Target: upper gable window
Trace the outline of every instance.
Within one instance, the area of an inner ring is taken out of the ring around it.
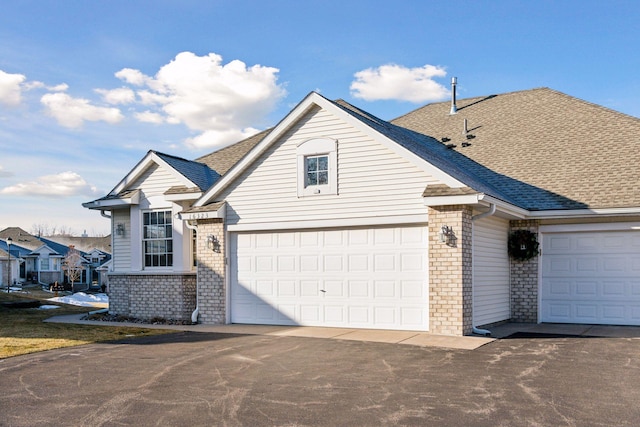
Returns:
[[[328,194],[337,194],[337,141],[329,138],[309,139],[298,146],[296,151],[298,166],[298,197]]]

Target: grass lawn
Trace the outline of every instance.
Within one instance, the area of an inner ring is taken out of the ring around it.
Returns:
[[[58,315],[85,313],[97,309],[90,307],[81,307],[45,301],[54,295],[37,288],[26,289],[29,293],[7,293],[0,290],[0,359],[35,352],[59,348],[121,339],[125,337],[153,335],[171,333],[175,331],[129,327],[80,325],[51,323],[44,323],[43,320]],[[44,304],[61,306],[57,309],[19,308],[6,308],[2,303],[23,300],[39,300]]]

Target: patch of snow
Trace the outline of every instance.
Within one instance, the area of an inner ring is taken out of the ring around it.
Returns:
[[[48,301],[57,302],[73,305],[91,307],[100,307],[104,308],[108,307],[108,297],[105,293],[91,294],[87,294],[83,292],[77,292],[77,293],[70,295],[59,297],[49,298]]]
[[[54,305],[42,305],[38,307],[38,309],[43,310],[56,309],[60,308],[60,306]]]

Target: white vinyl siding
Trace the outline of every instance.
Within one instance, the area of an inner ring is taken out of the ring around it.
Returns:
[[[118,236],[114,230],[113,267],[114,271],[139,271],[144,269],[144,262],[142,246],[142,214],[151,210],[173,210],[176,206],[171,202],[165,200],[164,193],[172,186],[184,185],[185,184],[176,178],[175,174],[155,164],[151,164],[131,185],[127,186],[127,190],[140,190],[142,194],[139,205],[132,208],[112,211],[112,224],[124,223],[126,231],[124,236]],[[183,248],[191,248],[191,234],[186,235],[184,243],[175,240],[182,237],[186,228],[180,223],[175,223],[173,230],[173,247],[174,253],[173,268],[181,271],[185,269],[190,270],[190,255],[188,251],[183,254]]]
[[[543,233],[542,239],[541,322],[595,324],[640,325],[640,231],[587,231],[589,232]]]
[[[358,218],[374,218],[384,216],[422,216],[423,222],[427,211],[422,200],[422,193],[426,186],[438,181],[386,147],[327,112],[316,109],[302,118],[300,122],[286,133],[240,176],[232,186],[217,199],[227,201],[227,221],[230,226],[238,224],[261,224],[284,221],[315,221],[330,218],[334,220]],[[337,140],[337,164],[338,170],[337,195],[330,194],[307,198],[298,196],[297,189],[298,175],[296,150],[297,144],[312,138],[329,138]]]
[[[165,170],[157,165],[153,164],[131,185],[127,188],[131,190],[139,189],[143,191],[144,195],[148,198],[157,195],[163,195],[167,190],[169,188],[173,186],[182,185],[183,183],[177,180],[170,172]]]
[[[131,268],[131,234],[130,209],[112,210],[112,220],[113,228],[112,232],[113,240],[113,271],[129,271]],[[116,224],[123,224],[125,228],[125,233],[123,236],[119,236],[115,231]]]
[[[473,317],[474,327],[509,319],[510,315],[510,268],[507,248],[508,242],[508,221],[494,216],[473,221]]]

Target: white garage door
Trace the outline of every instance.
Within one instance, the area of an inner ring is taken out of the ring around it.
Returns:
[[[541,307],[541,321],[546,322],[632,325],[640,325],[640,231],[609,231],[607,232],[553,233],[543,235]]]
[[[386,227],[374,228],[279,232],[231,233],[231,323],[322,326],[414,330],[428,330],[428,286],[427,229],[423,227]]]

